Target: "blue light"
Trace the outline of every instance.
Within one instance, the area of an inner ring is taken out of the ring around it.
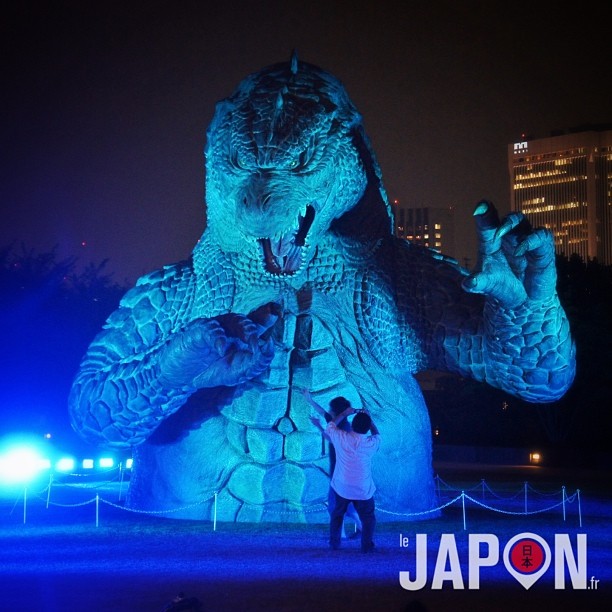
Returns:
[[[50,468],[50,460],[44,456],[49,452],[48,444],[41,442],[41,437],[28,433],[14,433],[0,439],[0,482],[4,485],[27,484],[37,478],[40,473]]]
[[[102,468],[112,468],[114,464],[114,459],[109,457],[101,457],[99,460],[99,467]]]
[[[74,470],[75,466],[75,460],[70,457],[61,457],[57,462],[55,466],[56,471],[66,472],[70,472]]]
[[[0,457],[0,481],[4,484],[28,483],[34,479],[43,468],[42,459],[35,448],[23,446],[24,447],[16,447],[7,449]]]

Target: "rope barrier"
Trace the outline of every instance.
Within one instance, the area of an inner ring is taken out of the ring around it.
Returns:
[[[533,496],[550,497],[559,495],[559,491],[541,492],[530,486],[528,482],[524,482],[519,491],[509,496],[501,496],[490,488],[484,479],[472,487],[461,490],[459,495],[430,509],[414,512],[397,512],[378,507],[376,512],[404,519],[416,518],[438,513],[461,500],[463,527],[465,531],[467,522],[466,499],[482,509],[506,515],[529,516],[550,512],[561,506],[563,521],[567,519],[567,505],[577,501],[577,509],[579,524],[582,528],[581,498],[579,489],[571,496],[567,494],[565,484],[561,488],[561,501],[538,509],[528,509],[528,492],[532,492]],[[100,511],[100,503],[125,511],[139,514],[160,515],[172,514],[197,507],[213,499],[212,517],[213,529],[216,532],[218,513],[218,492],[214,492],[211,496],[181,507],[164,510],[141,510],[130,508],[101,497],[99,493],[93,498],[77,503],[62,503],[51,501],[51,486],[71,488],[69,483],[57,483],[51,474],[48,485],[37,494],[24,487],[23,498],[23,524],[27,523],[27,506],[28,494],[45,502],[46,509],[52,506],[64,508],[75,508],[95,503],[95,525],[99,527]],[[519,495],[523,494],[523,507],[521,511],[498,507],[484,501],[486,491],[497,500],[505,503],[518,502]],[[284,510],[270,511],[279,515],[302,515],[313,512],[321,512],[322,508],[327,509],[326,504],[321,504],[316,508],[296,511]],[[438,500],[441,500],[442,491],[440,483],[450,492],[460,491],[436,476]],[[465,493],[480,489],[482,501]],[[110,481],[99,485],[87,487],[96,490],[108,485]],[[123,477],[119,483],[119,503],[122,497]],[[40,496],[46,492],[46,499]]]

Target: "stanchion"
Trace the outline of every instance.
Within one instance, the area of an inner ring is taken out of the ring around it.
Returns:
[[[120,502],[122,498],[122,492],[124,479],[123,470],[123,462],[119,462],[120,479],[120,483],[118,501]]]
[[[216,531],[217,513],[217,492],[215,492],[214,495],[214,499],[213,520],[213,531]]]
[[[27,508],[27,487],[24,487],[23,511],[23,522],[24,526],[26,524]]]
[[[463,529],[466,530],[466,522],[465,503],[465,493],[463,490],[461,493],[462,504],[463,520]]]
[[[481,479],[482,494],[482,498],[484,502],[485,496],[485,478]]]
[[[95,499],[96,503],[96,519],[95,524],[97,528],[99,525],[99,494],[97,494]]]
[[[49,480],[47,495],[46,504],[46,509],[50,508],[49,507],[50,499],[51,488],[53,479],[53,473],[50,473]]]
[[[581,505],[580,498],[580,489],[577,489],[576,493],[577,497],[578,506],[579,520],[579,526],[582,527]]]
[[[562,488],[562,505],[563,519],[565,522],[566,518],[566,510],[565,506],[566,498],[565,485],[563,485]]]

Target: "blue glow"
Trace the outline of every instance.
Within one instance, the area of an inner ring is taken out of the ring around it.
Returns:
[[[98,464],[100,468],[112,468],[114,465],[114,459],[109,457],[101,457]]]
[[[42,459],[34,448],[27,447],[16,448],[10,449],[0,457],[0,479],[4,484],[27,483],[33,480],[38,474],[42,468]]]
[[[15,433],[0,440],[0,482],[5,485],[18,484],[26,484],[36,479],[40,473],[49,469],[50,461],[45,456],[44,448],[46,444],[40,439],[30,434],[23,434]]]
[[[93,469],[94,465],[94,460],[92,459],[85,459],[82,461],[82,465],[83,469]]]
[[[531,229],[518,212],[501,220],[493,204],[481,201],[473,216],[483,256],[473,273],[459,267],[457,261],[394,237],[392,213],[377,162],[358,113],[341,83],[333,75],[293,57],[291,62],[271,66],[244,79],[231,96],[219,103],[206,135],[206,228],[188,260],[142,276],[92,343],[73,382],[69,403],[72,425],[89,442],[125,452],[133,449],[137,459],[126,502],[132,508],[183,506],[179,518],[210,519],[216,494],[221,501],[214,515],[224,521],[326,522],[329,484],[327,450],[310,418],[311,408],[302,395],[308,388],[321,406],[340,395],[370,411],[382,437],[381,451],[372,460],[378,507],[388,510],[387,521],[400,513],[424,513],[435,507],[436,497],[432,469],[432,433],[427,407],[415,375],[427,367],[488,383],[532,403],[556,401],[568,390],[575,373],[575,351],[567,320],[557,297],[553,234]]]
[[[74,458],[68,457],[62,457],[56,462],[55,469],[61,472],[69,472],[74,471],[75,467],[75,462]]]

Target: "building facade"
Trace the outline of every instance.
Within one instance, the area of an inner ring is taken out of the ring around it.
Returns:
[[[443,254],[454,257],[455,252],[454,211],[453,207],[441,208],[426,207],[412,208],[402,206],[396,199],[393,204],[395,231],[396,236],[432,249]]]
[[[577,253],[585,262],[594,259],[605,265],[612,265],[612,126],[597,128],[585,128],[538,139],[526,139],[508,146],[508,161],[511,191],[511,210],[523,212],[534,227],[547,227],[554,234],[556,252],[568,257]]]

